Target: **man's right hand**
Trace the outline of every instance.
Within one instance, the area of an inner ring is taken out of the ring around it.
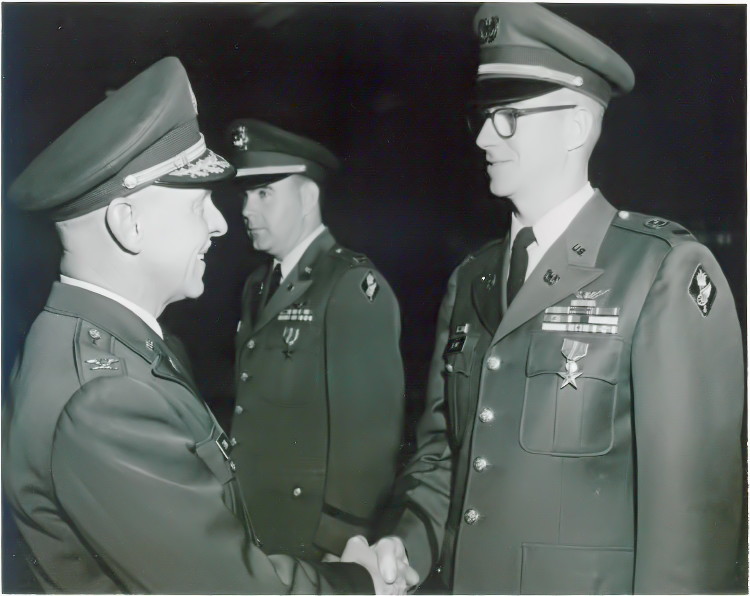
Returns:
[[[343,562],[354,562],[363,566],[370,572],[374,585],[376,594],[395,595],[405,595],[408,589],[416,585],[420,579],[416,571],[409,566],[404,546],[400,539],[395,537],[389,537],[382,539],[375,545],[369,546],[367,540],[362,536],[355,536],[349,539],[340,559]]]

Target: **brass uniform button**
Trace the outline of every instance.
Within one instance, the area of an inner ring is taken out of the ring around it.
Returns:
[[[485,408],[479,413],[479,418],[482,423],[488,423],[493,421],[495,416],[494,411],[489,408]]]
[[[464,514],[464,518],[465,522],[469,525],[473,525],[479,520],[480,516],[479,512],[475,508],[471,508],[466,510]]]

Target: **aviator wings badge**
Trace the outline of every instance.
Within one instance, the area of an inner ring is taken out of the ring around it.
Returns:
[[[588,344],[584,342],[565,338],[564,340],[561,352],[566,359],[565,370],[557,373],[563,380],[560,389],[564,389],[568,384],[577,390],[576,380],[583,374],[578,362],[587,355],[588,349]]]

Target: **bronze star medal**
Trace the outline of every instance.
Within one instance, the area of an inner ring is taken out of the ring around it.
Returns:
[[[587,343],[565,338],[561,352],[566,359],[565,370],[557,373],[563,380],[560,389],[562,389],[569,385],[576,389],[578,388],[576,381],[583,373],[578,363],[583,358],[587,355],[588,347]]]

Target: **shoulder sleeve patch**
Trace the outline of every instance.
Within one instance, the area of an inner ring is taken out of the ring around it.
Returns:
[[[371,270],[369,270],[364,277],[360,285],[360,289],[365,297],[370,303],[374,302],[380,290],[380,285],[377,280],[376,274]]]
[[[686,228],[675,222],[661,218],[627,211],[619,211],[612,223],[613,226],[639,233],[660,238],[673,246],[686,241],[695,241],[695,237]]]
[[[701,263],[694,272],[688,287],[688,292],[703,316],[707,317],[710,312],[717,295],[717,291],[712,281]]]

